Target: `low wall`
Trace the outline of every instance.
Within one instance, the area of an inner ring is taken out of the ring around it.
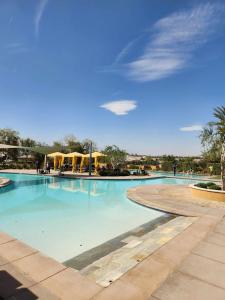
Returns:
[[[207,199],[211,200],[220,201],[224,201],[225,203],[225,191],[216,190],[200,188],[192,185],[193,186],[190,186],[192,190],[192,195],[195,197]]]

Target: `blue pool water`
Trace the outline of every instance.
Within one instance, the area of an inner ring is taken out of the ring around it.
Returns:
[[[189,184],[189,180],[175,179],[160,179],[152,180],[124,181],[68,179],[30,175],[12,174],[0,173],[0,176],[13,180],[13,185],[0,189],[0,230],[8,233],[61,262],[65,261],[104,242],[132,229],[142,224],[164,215],[164,213],[140,206],[127,199],[126,192],[129,187],[146,184]]]

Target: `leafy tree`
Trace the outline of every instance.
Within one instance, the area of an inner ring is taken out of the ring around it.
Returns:
[[[3,128],[5,129],[0,129],[0,144],[4,144],[18,146],[20,142],[20,139],[19,134],[17,131],[7,128]],[[9,159],[16,160],[18,159],[18,155],[19,153],[18,149],[9,149],[2,151]]]
[[[66,148],[67,151],[70,152],[82,152],[82,146],[81,144],[73,134],[71,134],[64,137],[64,144]]]
[[[19,133],[17,131],[7,128],[3,128],[5,129],[0,129],[0,143],[10,145],[17,145],[15,146],[19,145],[20,138],[19,137]]]
[[[106,159],[108,160],[114,169],[118,168],[125,163],[126,159],[127,153],[125,150],[121,150],[120,148],[115,145],[111,146],[106,146],[103,152],[107,155]]]
[[[90,143],[92,143],[92,152],[98,151],[97,150],[97,146],[95,142],[90,139],[85,139],[84,141],[83,139],[82,146],[83,151],[81,152],[86,152],[90,151],[88,150],[90,146]]]
[[[20,140],[21,146],[28,147],[35,147],[37,144],[35,140],[28,138],[22,139],[24,138],[20,138]],[[35,154],[34,156],[34,153],[29,150],[27,150],[23,149],[25,150],[20,150],[20,154],[26,155],[27,158],[30,155],[32,155],[34,159]]]
[[[52,152],[64,152],[65,148],[65,146],[63,142],[59,141],[54,141],[52,147]]]
[[[225,106],[221,106],[214,109],[213,117],[214,116],[215,117],[215,121],[211,122],[209,122],[205,128],[204,127],[200,136],[202,145],[207,156],[215,159],[219,157],[220,159],[220,169],[222,185],[222,190],[225,190],[225,176],[224,172],[225,166]]]
[[[35,140],[28,138],[24,138],[26,139],[21,138],[20,140],[21,144],[21,146],[28,147],[34,147],[38,144],[37,143]]]
[[[176,160],[175,156],[171,155],[163,155],[161,161],[161,169],[164,171],[172,171],[173,167],[173,164]]]

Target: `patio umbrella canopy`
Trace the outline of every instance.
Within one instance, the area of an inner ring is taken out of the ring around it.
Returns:
[[[55,153],[51,153],[47,155],[48,157],[53,158],[54,158],[54,170],[56,170],[57,166],[57,161],[58,163],[58,167],[61,167],[63,163],[64,157],[65,154],[60,152],[53,152]]]
[[[91,158],[94,158],[95,171],[97,170],[98,164],[98,159],[99,157],[103,157],[108,156],[100,152],[93,152],[91,156],[93,157]],[[84,163],[85,159],[89,158],[89,154],[84,154],[86,155],[82,155],[82,158],[80,168],[80,172],[82,172],[82,170]]]
[[[70,158],[72,158],[72,172],[76,171],[75,170],[75,167],[77,163],[77,158],[79,157],[83,157],[83,154],[82,154],[78,152],[71,152],[73,153],[64,154],[64,159],[65,157]]]

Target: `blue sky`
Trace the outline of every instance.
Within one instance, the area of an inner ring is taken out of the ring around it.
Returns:
[[[225,1],[159,0],[116,0],[112,1],[98,0],[89,1],[83,0],[2,0],[0,4],[0,128],[7,127],[19,130],[22,136],[35,138],[41,141],[50,143],[55,140],[60,140],[64,135],[73,134],[79,139],[90,138],[96,141],[100,149],[109,144],[116,144],[132,153],[153,154],[199,154],[201,150],[198,135],[202,126],[212,119],[213,108],[225,103],[225,86],[224,82],[225,68]]]

